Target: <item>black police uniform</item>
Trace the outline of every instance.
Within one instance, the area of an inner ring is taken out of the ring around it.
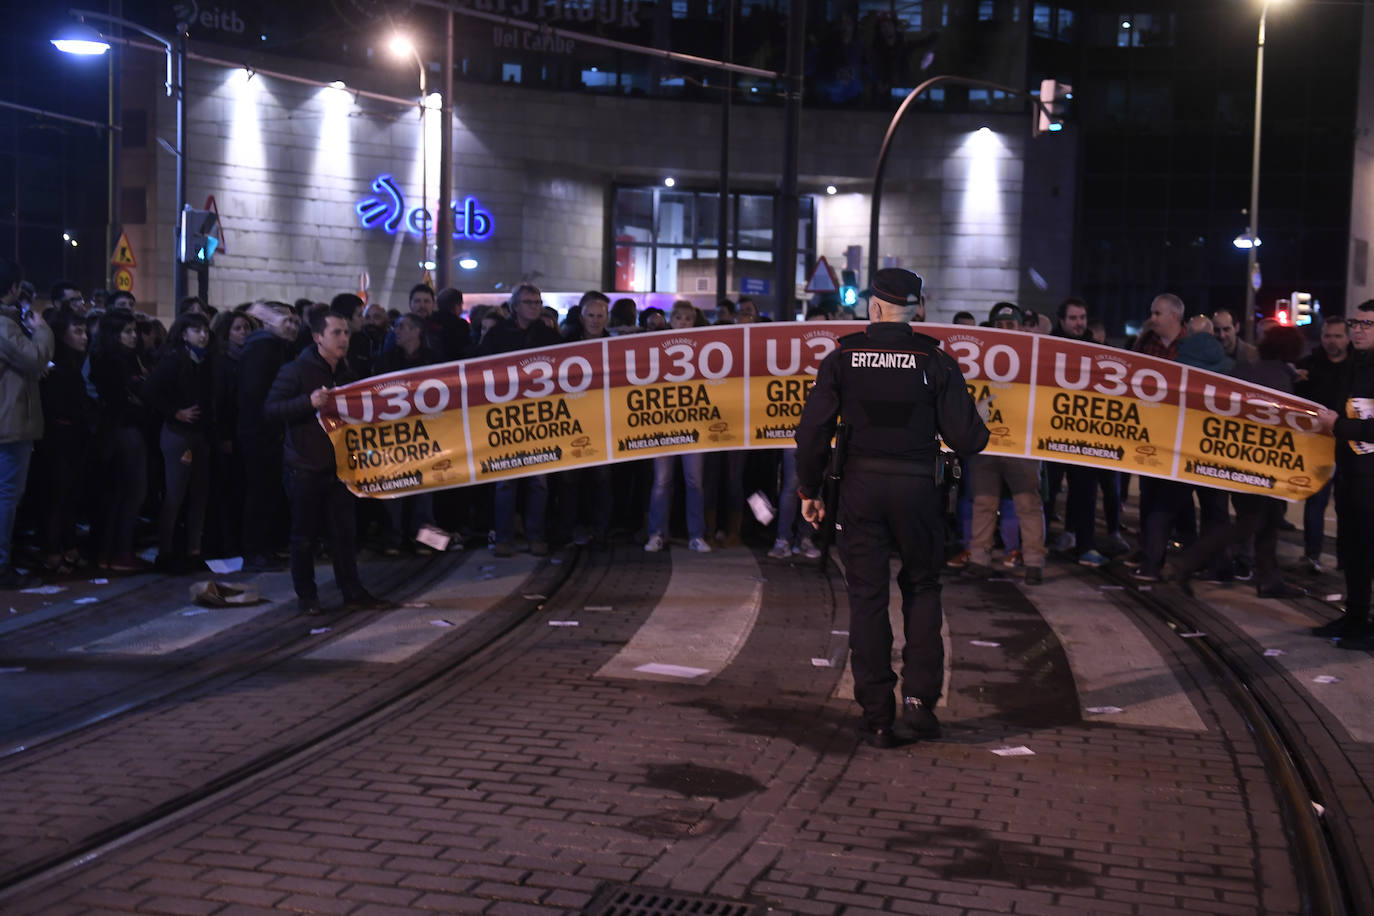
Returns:
[[[867,733],[891,728],[895,718],[893,687],[898,680],[891,667],[892,633],[888,618],[889,558],[894,546],[902,562],[897,581],[901,590],[905,637],[902,690],[930,709],[940,695],[943,675],[942,615],[939,577],[944,561],[944,522],[934,474],[939,454],[936,433],[961,456],[984,449],[990,437],[955,361],[939,348],[939,342],[899,322],[874,322],[863,332],[841,338],[836,349],[821,364],[796,432],[798,489],[804,498],[816,498],[825,472],[830,442],[840,416],[850,430],[836,522],[841,529],[838,544],[845,567],[850,608],[850,643],[855,690]],[[901,270],[912,282],[919,297],[920,277]],[[888,300],[878,290],[883,270],[874,279],[874,294]]]

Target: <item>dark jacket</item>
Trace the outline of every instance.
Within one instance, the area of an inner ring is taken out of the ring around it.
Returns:
[[[238,393],[243,351],[241,347],[237,348],[230,347],[216,358],[213,368],[214,388],[214,412],[215,434],[217,442],[234,441],[238,439]]]
[[[473,347],[470,323],[457,314],[436,310],[433,316],[439,328],[439,340],[441,361],[452,361],[468,357]]]
[[[98,394],[101,420],[111,428],[141,427],[148,418],[149,412],[142,400],[141,392],[147,373],[135,351],[119,346],[93,354],[91,361],[90,378]]]
[[[373,373],[377,375],[435,364],[442,361],[439,354],[425,346],[421,346],[412,357],[408,357],[402,348],[397,346],[381,354],[375,364]]]
[[[566,336],[562,337],[564,342],[579,342],[594,339],[609,339],[612,335],[607,331],[603,331],[599,338],[589,338],[586,334],[585,330],[579,322],[576,326],[570,328]]]
[[[237,403],[237,427],[239,439],[245,447],[263,450],[277,450],[283,439],[282,423],[265,418],[263,408],[269,391],[278,373],[287,360],[289,344],[268,329],[259,329],[245,340],[239,368]]]
[[[1339,363],[1333,363],[1323,350],[1317,349],[1299,361],[1298,367],[1307,371],[1307,379],[1296,384],[1296,391],[1298,395],[1338,411],[1342,411],[1345,398],[1344,387],[1354,353],[1348,350],[1346,359]]]
[[[88,395],[85,380],[82,376],[81,369],[85,354],[58,344],[52,367],[41,383],[41,395],[44,417],[45,439],[67,443],[84,441],[89,438],[96,418],[96,405]]]
[[[1342,416],[1336,420],[1333,431],[1336,438],[1336,460],[1339,473],[1374,478],[1374,418],[1369,418],[1374,407],[1374,351],[1355,351],[1343,365],[1347,365],[1342,406],[1337,409]]]
[[[539,348],[563,343],[561,336],[541,320],[536,319],[529,327],[522,330],[514,318],[510,318],[495,326],[482,338],[477,350],[477,356],[485,356]]]
[[[285,423],[285,463],[287,467],[301,471],[336,473],[336,463],[332,443],[317,419],[316,410],[310,403],[310,393],[321,387],[336,387],[355,380],[352,372],[344,359],[332,370],[315,345],[282,367],[271,386],[263,410],[266,418]]]
[[[838,418],[842,415],[849,430],[847,465],[883,463],[933,477],[939,450],[937,433],[953,451],[965,456],[984,450],[991,434],[980,417],[957,364],[932,337],[913,332],[909,325],[898,322],[874,322],[863,332],[845,336],[820,365],[796,431],[796,473],[800,491],[810,499],[819,492]]]
[[[213,427],[213,375],[208,354],[204,359],[198,360],[186,348],[178,347],[162,358],[152,371],[143,386],[143,400],[166,424],[169,430],[184,434],[194,432],[209,435]],[[181,410],[192,406],[201,408],[197,419],[189,423],[179,420],[176,415]]]

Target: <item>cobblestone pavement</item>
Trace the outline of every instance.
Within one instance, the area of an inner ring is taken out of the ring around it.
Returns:
[[[1237,715],[1178,636],[1109,592],[1056,607],[1019,584],[950,582],[945,591],[951,660],[942,739],[882,752],[857,743],[843,660],[847,609],[838,582],[807,565],[758,560],[761,598],[746,638],[711,675],[622,677],[601,673],[648,626],[687,558],[680,549],[654,555],[623,545],[612,554],[587,553],[576,574],[531,618],[384,720],[342,733],[320,749],[54,879],[0,903],[5,913],[578,913],[613,884],[705,895],[790,913],[1292,913],[1301,907],[1292,856],[1265,769]],[[1115,624],[1159,663],[1119,688],[1138,699],[1143,718],[1085,712],[1109,707]],[[86,765],[48,773],[51,791],[120,781],[98,743],[89,742]],[[292,703],[292,669],[282,669],[239,717],[273,716],[273,696]],[[198,723],[212,755],[235,727],[212,719]],[[1051,571],[1051,584],[1074,585],[1077,569]],[[144,746],[141,763],[155,770],[156,747]],[[1033,752],[1015,757],[993,752],[1017,746]]]

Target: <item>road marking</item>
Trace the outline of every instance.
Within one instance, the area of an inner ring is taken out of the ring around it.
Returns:
[[[692,668],[700,672],[687,678],[693,683],[706,683],[726,668],[744,644],[757,620],[762,601],[763,585],[756,559],[750,551],[736,550],[699,554],[684,550],[672,551],[673,570],[666,591],[652,613],[626,645],[597,672],[604,677],[683,682],[683,674],[668,673]]]
[[[305,655],[310,660],[389,664],[401,663],[439,640],[452,637],[452,633],[510,595],[519,593],[519,589],[540,561],[535,557],[523,554],[500,562],[494,569],[484,569],[485,563],[471,562],[472,555],[434,587],[413,598],[407,603],[424,606],[403,608],[385,613],[373,622],[341,636]],[[453,626],[436,626],[436,618],[447,622]]]
[[[1371,663],[1367,652],[1340,650],[1328,640],[1313,637],[1307,630],[1323,622],[1295,609],[1289,602],[1258,598],[1253,588],[1234,586],[1230,588],[1208,583],[1195,583],[1198,598],[1223,615],[1259,646],[1283,651],[1281,656],[1269,656],[1270,662],[1288,672],[1293,683],[1322,705],[1349,733],[1355,741],[1374,742],[1374,681],[1369,677]],[[1315,677],[1334,676],[1342,679],[1337,690],[1326,686],[1313,690]]]
[[[1070,574],[1047,575],[1042,585],[1021,588],[1024,594],[1055,633],[1066,653],[1084,716],[1096,722],[1113,725],[1162,727],[1196,731],[1208,730],[1175,674],[1151,641],[1123,611],[1112,604],[1097,588]],[[1122,711],[1106,717],[1088,712],[1088,707],[1120,707]]]

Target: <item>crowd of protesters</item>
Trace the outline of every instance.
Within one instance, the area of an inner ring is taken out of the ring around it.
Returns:
[[[344,293],[328,303],[259,301],[217,311],[194,296],[179,302],[170,328],[139,312],[131,294],[97,292],[88,300],[74,284],[58,282],[41,308],[17,266],[0,260],[0,585],[19,589],[90,566],[113,572],[198,570],[206,557],[242,556],[245,571],[292,568],[303,610],[316,606],[311,565],[323,545],[333,556],[338,580],[357,607],[378,602],[361,588],[350,553],[355,539],[385,556],[434,551],[426,530],[464,542],[485,539],[498,558],[524,550],[540,556],[561,542],[603,546],[619,534],[657,552],[678,537],[696,553],[752,541],[772,544],[769,557],[819,556],[810,527],[798,519],[792,450],[732,451],[652,458],[384,501],[354,500],[336,482],[327,445],[313,420],[321,386],[436,363],[618,335],[767,320],[749,298],[719,300],[712,317],[684,299],[665,312],[592,291],[560,318],[534,286],[521,285],[503,306],[473,305],[465,319],[460,291],[416,285],[403,313]],[[1278,532],[1288,526],[1281,501],[1147,477],[1138,478],[1140,537],[1134,549],[1121,516],[1131,478],[1120,472],[991,455],[961,456],[962,474],[950,484],[951,568],[980,577],[1020,567],[1028,584],[1038,585],[1051,555],[1094,568],[1124,557],[1140,581],[1255,581],[1260,597],[1291,597],[1303,591],[1282,578],[1275,554]],[[1367,373],[1374,303],[1361,305],[1356,318],[1327,318],[1318,347],[1309,348],[1302,331],[1265,320],[1255,346],[1238,338],[1236,316],[1225,310],[1189,318],[1179,297],[1162,293],[1129,348],[1304,396],[1326,406],[1322,423],[1356,444],[1374,439],[1345,408]],[[1342,518],[1366,498],[1369,453],[1346,445],[1337,477],[1305,506],[1303,563],[1310,573],[1323,570],[1324,513],[1333,493]],[[1004,301],[993,305],[983,326],[1104,343],[1105,330],[1083,299],[1068,298],[1053,319]],[[1369,639],[1367,575],[1352,591],[1342,645],[1361,646]],[[1345,525],[1337,542],[1338,566],[1351,550],[1366,550],[1356,565],[1368,569],[1368,548]],[[776,521],[763,522],[747,509],[746,495],[757,491],[776,504]],[[806,320],[853,319],[852,311],[816,306]],[[10,532],[16,530],[33,559],[17,566]],[[953,322],[978,325],[975,315],[961,311]],[[1098,499],[1106,533],[1098,535]]]

